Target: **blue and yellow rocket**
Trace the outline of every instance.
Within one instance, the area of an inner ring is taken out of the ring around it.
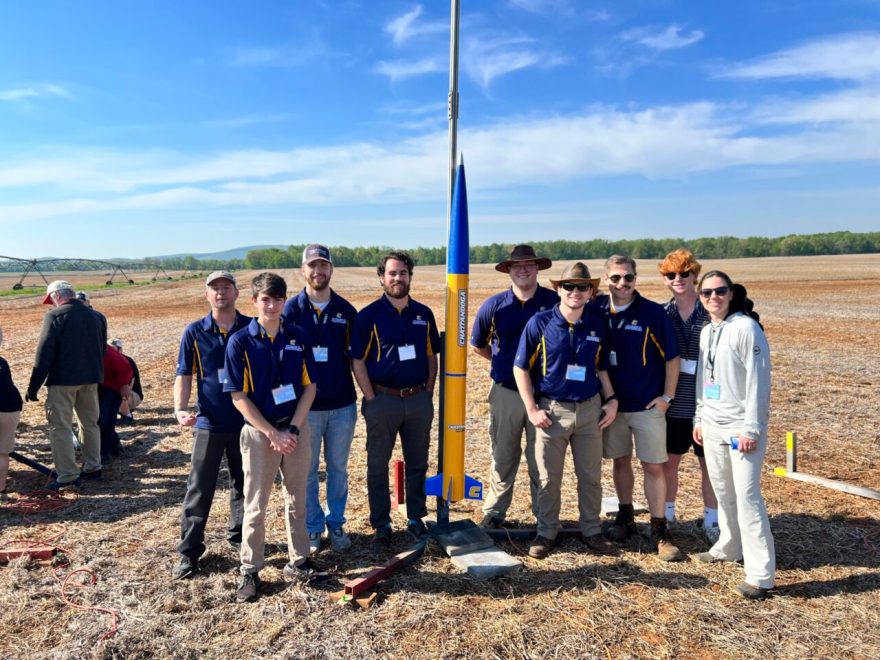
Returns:
[[[442,462],[440,474],[427,479],[426,493],[453,502],[463,499],[482,499],[482,483],[464,474],[466,409],[466,383],[468,340],[469,239],[467,197],[463,159],[457,169],[453,188],[447,248],[446,311],[445,323],[444,368],[442,387],[442,427],[440,431],[442,446]]]

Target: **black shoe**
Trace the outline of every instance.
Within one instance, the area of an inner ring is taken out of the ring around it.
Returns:
[[[200,570],[198,559],[185,555],[181,555],[177,563],[172,570],[172,578],[175,580],[182,580],[194,577]]]
[[[386,525],[375,529],[374,534],[371,540],[371,544],[376,548],[385,548],[390,547],[392,530],[390,525]]]
[[[78,490],[81,486],[81,480],[78,478],[69,482],[61,483],[56,479],[48,483],[45,487],[46,490],[56,491],[67,490]]]
[[[428,538],[429,532],[424,522],[420,519],[409,519],[405,530],[415,542],[420,542]]]
[[[327,580],[330,576],[328,572],[320,569],[314,562],[307,558],[299,564],[295,565],[290,563],[286,564],[283,570],[283,575],[287,578],[295,582],[306,584]]]
[[[614,522],[608,531],[608,536],[610,540],[620,543],[625,542],[630,536],[634,536],[638,534],[638,530],[634,520],[632,505],[621,505]]]
[[[83,471],[81,474],[81,479],[88,481],[99,481],[103,479],[102,468],[97,469],[92,471]]]
[[[769,594],[769,589],[754,586],[745,582],[743,582],[736,587],[735,591],[745,598],[751,600],[763,600],[767,598]]]
[[[236,596],[236,603],[252,602],[257,600],[261,586],[261,580],[258,573],[248,573],[241,576],[238,582]]]
[[[504,520],[495,516],[489,515],[491,514],[486,514],[479,523],[479,527],[486,529],[503,529],[504,525]]]
[[[545,559],[556,542],[554,540],[538,535],[532,542],[529,548],[529,556],[536,559]]]

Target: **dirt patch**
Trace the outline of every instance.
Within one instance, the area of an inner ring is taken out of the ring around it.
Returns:
[[[336,580],[324,589],[304,589],[283,583],[284,553],[273,552],[264,572],[268,593],[254,605],[236,606],[233,599],[237,560],[223,541],[228,507],[223,490],[217,495],[208,528],[206,576],[180,584],[170,580],[189,459],[190,435],[173,423],[171,392],[178,342],[184,326],[206,312],[201,281],[181,281],[96,292],[92,300],[141,367],[146,398],[135,426],[121,428],[126,454],[110,468],[106,481],[86,488],[74,504],[61,512],[27,516],[0,508],[0,541],[52,538],[69,553],[72,568],[87,567],[98,577],[95,585],[72,590],[72,600],[118,611],[119,633],[99,644],[110,622],[107,614],[75,610],[61,602],[59,584],[45,563],[18,560],[0,570],[0,602],[5,617],[0,652],[5,657],[119,656],[132,657],[272,656],[285,657],[745,657],[880,657],[880,615],[876,606],[880,579],[880,503],[774,476],[771,469],[785,464],[785,431],[799,432],[801,471],[880,489],[880,433],[878,429],[880,362],[876,356],[880,319],[880,255],[858,256],[714,261],[703,267],[720,268],[746,284],[767,329],[773,360],[771,443],[763,482],[779,557],[778,596],[762,604],[745,603],[730,591],[743,578],[737,565],[663,564],[636,542],[619,558],[596,558],[579,541],[566,541],[543,563],[527,558],[524,543],[500,544],[524,563],[524,571],[490,582],[476,582],[459,573],[433,544],[420,562],[383,585],[379,603],[366,613],[331,605],[326,595],[379,560],[369,550],[363,422],[359,421],[353,448],[348,516],[355,547],[341,556],[324,549],[318,557],[331,566]],[[0,318],[7,338],[2,349],[23,392],[45,308],[32,296],[0,299]],[[489,467],[486,435],[488,367],[472,358],[468,375],[467,471],[485,482]],[[706,549],[695,522],[702,516],[696,460],[686,457],[681,471],[680,522],[673,532],[687,554]],[[333,286],[360,308],[378,295],[374,268],[337,269]],[[43,407],[27,404],[18,441],[22,453],[50,462]],[[413,295],[433,308],[442,326],[443,267],[416,268]],[[484,298],[506,286],[506,278],[488,266],[475,266],[471,275],[470,319]],[[641,293],[658,301],[666,298],[654,262],[642,264]],[[12,463],[14,496],[41,486],[38,474]],[[564,486],[563,519],[574,525],[578,512],[569,465]],[[284,539],[281,498],[273,497],[268,538],[278,543]],[[510,517],[530,521],[528,497],[519,485]],[[452,518],[479,517],[477,504],[454,504]],[[303,285],[296,271],[282,271],[293,291]],[[246,314],[251,308],[244,292],[239,306]],[[407,547],[403,537],[395,538],[394,551]],[[603,485],[613,493],[608,465]],[[590,268],[601,273],[601,263],[590,260]]]

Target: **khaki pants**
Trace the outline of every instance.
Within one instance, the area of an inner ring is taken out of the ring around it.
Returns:
[[[537,534],[549,539],[555,539],[560,527],[561,489],[566,449],[571,448],[576,478],[579,510],[579,525],[582,535],[589,536],[600,533],[602,442],[602,432],[597,428],[601,407],[600,398],[597,394],[591,399],[580,402],[559,402],[542,397],[538,403],[539,407],[547,412],[553,422],[548,429],[536,429],[535,453],[539,478],[538,499]]]
[[[48,387],[45,407],[53,461],[59,483],[68,483],[80,477],[80,470],[76,462],[72,426],[74,410],[80,423],[84,464],[84,470],[90,472],[101,469],[100,434],[98,426],[99,410],[97,384],[68,386],[56,385]]]
[[[244,425],[240,438],[244,480],[245,509],[242,529],[241,562],[240,570],[242,574],[257,573],[264,565],[265,531],[265,518],[275,476],[280,468],[283,481],[288,549],[290,563],[298,564],[308,557],[310,551],[306,520],[306,484],[309,470],[311,450],[308,425],[303,424],[296,447],[291,454],[284,455],[272,449],[267,437],[250,425]]]
[[[519,393],[494,382],[489,392],[490,415],[489,424],[490,446],[492,462],[488,491],[482,510],[485,515],[504,520],[512,501],[515,481],[519,469],[523,448],[522,436],[525,431],[525,457],[528,471],[532,513],[537,517],[537,494],[539,478],[535,458],[535,427],[529,422],[525,407]]]

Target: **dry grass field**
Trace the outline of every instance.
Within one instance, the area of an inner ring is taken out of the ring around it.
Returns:
[[[363,422],[359,422],[353,447],[348,527],[355,544],[350,552],[338,555],[324,548],[318,558],[331,568],[335,580],[314,590],[286,584],[280,575],[287,555],[274,550],[263,573],[266,593],[256,604],[234,604],[237,560],[225,545],[226,492],[219,492],[209,524],[205,575],[183,583],[170,581],[189,457],[190,434],[173,423],[171,393],[178,341],[185,324],[206,313],[200,281],[172,282],[94,293],[93,304],[108,317],[111,336],[120,337],[142,370],[146,399],[134,427],[120,427],[125,454],[108,469],[105,481],[85,486],[71,506],[54,513],[26,514],[0,508],[0,545],[22,539],[52,539],[69,554],[70,569],[89,568],[97,583],[66,590],[72,602],[109,609],[118,615],[118,633],[100,642],[111,623],[109,614],[75,609],[62,602],[60,584],[48,563],[19,559],[0,569],[1,657],[179,657],[476,658],[691,657],[710,658],[829,657],[880,657],[880,503],[775,476],[771,471],[785,462],[785,431],[800,434],[800,471],[880,489],[880,255],[857,256],[713,261],[703,267],[720,267],[747,286],[767,330],[773,357],[771,444],[763,481],[779,558],[776,596],[761,603],[745,602],[730,590],[743,578],[739,566],[686,561],[665,565],[635,541],[620,557],[595,557],[577,540],[564,541],[544,562],[528,559],[524,544],[502,543],[501,548],[523,561],[524,570],[490,582],[477,582],[460,573],[433,543],[419,562],[381,585],[379,601],[366,612],[331,604],[328,594],[384,558],[373,556],[368,541]],[[7,338],[2,350],[23,393],[44,308],[37,296],[0,298],[0,322]],[[487,411],[488,365],[470,359],[467,471],[485,482],[488,471]],[[696,460],[683,460],[680,517],[672,532],[688,556],[707,549],[695,523],[702,516]],[[26,404],[18,442],[20,451],[44,462],[50,461],[42,404]],[[359,308],[379,294],[373,269],[337,269],[333,285]],[[443,267],[416,267],[413,297],[432,306],[442,324]],[[489,266],[476,266],[471,274],[471,319],[481,301],[508,283]],[[44,484],[42,476],[13,462],[12,502]],[[640,291],[657,301],[666,299],[654,261],[641,263]],[[573,525],[577,518],[572,472],[567,471],[562,517]],[[281,496],[271,503],[269,541],[284,540]],[[530,523],[527,489],[518,486],[511,517]],[[454,504],[451,518],[480,518],[476,503]],[[297,271],[283,272],[293,291],[303,286]],[[399,533],[392,549],[401,551],[408,545]],[[238,305],[246,314],[252,309],[245,294]],[[614,493],[606,465],[605,490]],[[88,281],[71,274],[74,285]]]

